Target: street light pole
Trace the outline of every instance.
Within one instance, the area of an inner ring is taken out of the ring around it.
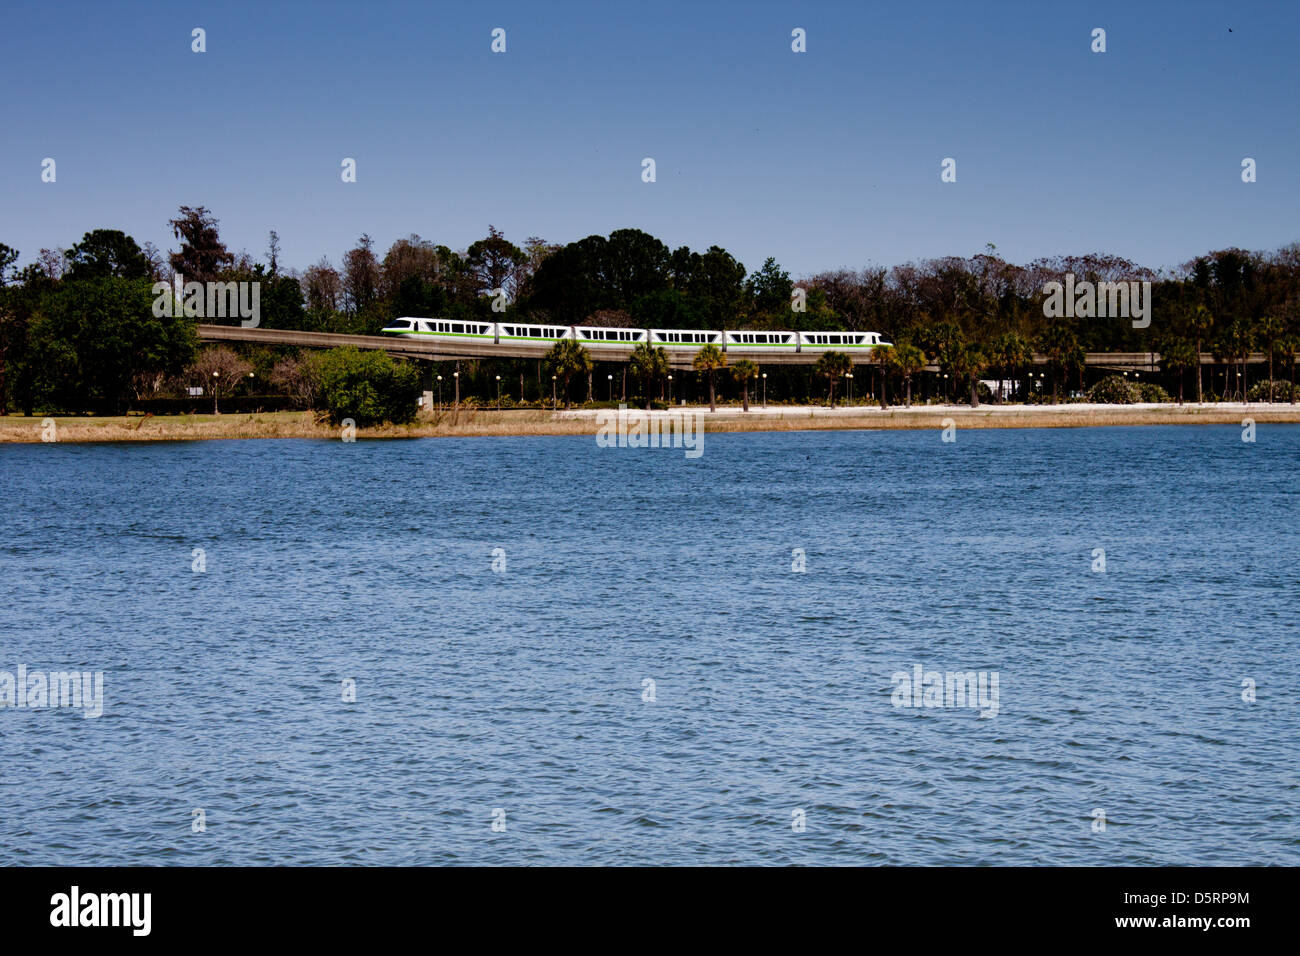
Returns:
[[[214,370],[212,374],[213,378],[213,389],[214,411],[214,415],[220,414],[218,406],[219,375],[219,371]]]
[[[672,394],[672,387],[673,377],[670,373],[667,377],[668,385],[668,405],[671,407],[673,403]]]
[[[853,373],[851,372],[845,374],[848,381],[848,392],[847,401],[849,405],[852,405],[852,399]]]
[[[767,373],[761,373],[762,385],[762,407],[766,409],[766,385]]]
[[[612,385],[613,375],[609,373],[608,377],[609,387],[609,400],[612,405]]]
[[[553,375],[552,378],[553,402],[553,411],[559,410],[558,409],[556,388],[557,376]]]
[[[496,375],[497,393],[497,410],[500,411],[501,409],[501,399],[500,382],[501,380],[500,375]]]
[[[459,371],[455,371],[453,374],[454,384],[454,397],[455,407],[459,408]]]
[[[441,375],[437,375],[438,391],[438,395],[439,411],[442,412],[441,384],[443,379]]]

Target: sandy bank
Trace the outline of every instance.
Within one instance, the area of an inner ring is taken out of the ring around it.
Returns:
[[[737,407],[720,407],[716,413],[693,405],[683,410],[701,415],[706,431],[781,431],[835,429],[939,429],[950,419],[958,428],[1039,428],[1175,424],[1241,424],[1247,417],[1259,424],[1300,423],[1300,405],[1188,404],[1014,406],[918,406],[902,408],[771,406],[743,412]],[[271,438],[340,439],[340,428],[319,423],[307,412],[276,413],[150,417],[56,417],[48,419],[9,416],[0,418],[0,442],[43,442],[48,435],[58,442],[148,441]],[[462,411],[431,415],[406,426],[386,426],[357,430],[357,438],[553,435],[595,435],[599,410],[584,409],[568,411]]]

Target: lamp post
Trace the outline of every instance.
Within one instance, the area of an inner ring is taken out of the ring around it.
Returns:
[[[852,405],[852,391],[853,379],[854,377],[852,372],[846,373],[846,378],[848,381],[848,393],[847,400],[849,405]]]
[[[459,371],[455,371],[453,374],[454,384],[454,399],[455,407],[459,407]]]
[[[500,411],[501,409],[501,398],[500,383],[501,379],[499,374],[495,376],[497,387],[497,410]]]
[[[609,384],[609,400],[612,404],[612,384],[613,376],[614,375],[610,374],[607,376]]]
[[[557,386],[557,376],[553,374],[552,379],[553,403],[553,411],[558,410],[557,398],[557,394],[556,390]]]
[[[944,373],[943,377],[944,381],[944,399],[946,405],[950,400],[949,383],[949,377],[948,373]]]
[[[443,410],[442,409],[441,384],[443,379],[441,375],[437,375],[437,379],[438,395],[439,411]]]
[[[672,385],[673,377],[670,373],[667,377],[668,385],[668,404],[671,408],[673,402],[672,397]]]
[[[761,373],[762,385],[762,407],[766,409],[766,399],[765,395],[766,385],[767,373]]]
[[[214,370],[212,374],[213,380],[214,415],[220,414],[218,406],[219,371]]]

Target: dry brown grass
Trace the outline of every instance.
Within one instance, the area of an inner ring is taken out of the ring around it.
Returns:
[[[1300,423],[1300,406],[1255,404],[1223,406],[983,406],[978,409],[947,406],[881,409],[772,408],[745,414],[737,408],[722,408],[714,415],[702,410],[706,431],[780,431],[850,429],[939,429],[949,418],[960,428],[1042,428],[1170,424],[1237,424],[1247,416],[1259,423]],[[58,442],[172,441],[269,438],[339,439],[340,428],[317,422],[310,412],[276,412],[272,413],[181,416],[55,417]],[[357,439],[378,438],[558,435],[594,435],[598,427],[592,410],[557,415],[548,411],[459,411],[425,416],[413,424],[357,429]],[[42,418],[0,417],[0,442],[42,442]]]

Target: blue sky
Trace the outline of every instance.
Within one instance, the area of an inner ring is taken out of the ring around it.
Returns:
[[[32,260],[40,247],[69,246],[90,228],[115,227],[166,249],[174,243],[166,224],[180,204],[209,206],[229,247],[261,255],[269,228],[280,232],[283,262],[302,269],[326,254],[335,262],[366,231],[380,248],[411,232],[462,249],[494,224],[519,244],[530,234],[561,243],[627,226],[645,229],[672,246],[722,244],[753,271],[770,254],[794,274],[981,251],[989,241],[1014,262],[1057,253],[1113,252],[1159,268],[1226,245],[1268,250],[1300,239],[1299,4],[1236,2],[1017,3],[350,3],[97,3],[11,4],[0,33],[0,75],[6,105],[0,128],[0,238]],[[1258,162],[1258,182],[1242,184],[1239,163],[1248,155]],[[940,161],[957,159],[957,183],[940,183]],[[1107,29],[1107,53],[1090,52],[1092,28]],[[357,183],[340,182],[342,158],[357,159]],[[190,52],[193,27],[207,30],[207,53]],[[507,30],[507,53],[489,51],[494,27]],[[40,182],[44,157],[57,161],[57,183]],[[641,182],[641,159],[657,162],[657,183]],[[807,30],[807,53],[789,48],[794,27]]]

